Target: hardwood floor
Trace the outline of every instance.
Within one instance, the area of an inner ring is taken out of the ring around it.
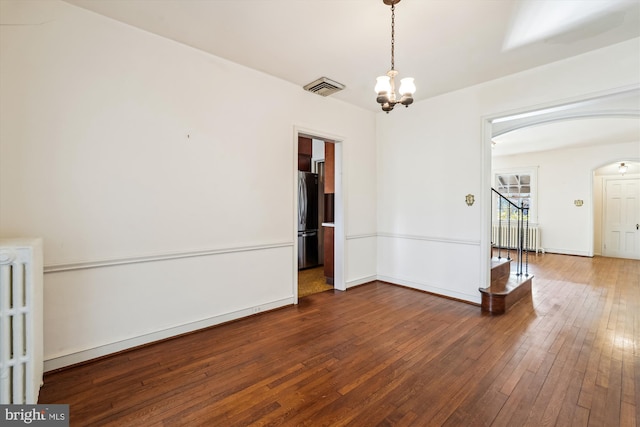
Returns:
[[[301,299],[300,304],[209,329],[45,376],[40,403],[70,403],[71,426],[193,426],[298,425],[321,426],[475,426],[636,426],[640,420],[640,261],[541,254],[530,258],[534,279],[532,295],[499,317],[481,313],[480,307],[382,283],[367,284],[344,292],[324,292]]]

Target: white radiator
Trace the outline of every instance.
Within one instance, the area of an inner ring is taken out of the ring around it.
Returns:
[[[511,224],[512,225],[502,224],[503,225],[493,224],[492,227],[492,242],[495,247],[516,249],[518,245],[518,229],[517,225]],[[544,252],[541,246],[541,231],[539,227],[530,225],[528,229],[528,234],[526,229],[522,231],[525,235],[523,238],[525,249],[536,252]]]
[[[0,404],[36,404],[43,377],[43,278],[42,243],[40,239],[0,239]]]

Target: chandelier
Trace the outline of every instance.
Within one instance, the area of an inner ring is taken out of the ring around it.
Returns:
[[[383,76],[377,77],[377,82],[375,86],[375,90],[377,94],[377,101],[381,106],[383,111],[388,112],[392,110],[395,105],[399,103],[407,107],[413,102],[413,95],[416,89],[413,78],[406,78],[402,79],[398,92],[401,98],[397,99],[395,84],[395,77],[399,74],[395,69],[394,49],[395,45],[395,6],[401,0],[383,0],[383,4],[391,6],[391,69]]]

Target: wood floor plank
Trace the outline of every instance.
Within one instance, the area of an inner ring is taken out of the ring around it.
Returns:
[[[589,422],[589,418],[590,412],[588,409],[578,406],[575,411],[574,416],[571,422],[571,427],[584,427],[588,426]]]
[[[577,403],[583,378],[583,373],[581,373],[574,371],[566,386],[566,390],[562,401],[560,404],[560,408],[556,418],[556,426],[569,426],[577,416],[575,414],[578,409]]]
[[[635,406],[626,402],[622,402],[621,406],[620,423],[620,427],[633,427],[637,426],[637,421],[635,411]]]
[[[39,403],[70,403],[71,426],[327,426],[508,426],[519,425],[542,426],[635,426],[640,417],[640,261],[542,254],[529,256],[534,277],[531,298],[519,302],[504,315],[492,316],[481,312],[479,307],[376,281],[344,292],[328,291],[303,298],[299,304],[153,344],[72,368],[46,374]]]

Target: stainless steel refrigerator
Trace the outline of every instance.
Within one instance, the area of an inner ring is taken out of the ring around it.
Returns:
[[[318,174],[299,171],[298,174],[298,269],[313,267],[319,265],[318,246]]]

